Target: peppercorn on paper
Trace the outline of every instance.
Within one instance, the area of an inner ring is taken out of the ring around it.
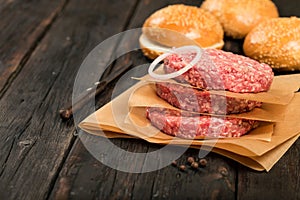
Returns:
[[[300,93],[296,93],[290,102],[283,111],[284,117],[280,120],[275,122],[275,125],[265,124],[267,132],[273,132],[270,136],[270,140],[264,140],[264,138],[258,138],[254,139],[250,137],[257,137],[257,135],[250,133],[239,138],[232,138],[200,140],[191,140],[173,137],[161,133],[149,135],[143,131],[137,119],[141,119],[146,120],[144,116],[139,116],[142,112],[143,107],[132,107],[128,106],[129,100],[134,91],[142,85],[141,81],[92,114],[80,123],[79,127],[85,131],[92,134],[110,138],[140,138],[152,143],[163,144],[185,145],[194,148],[206,147],[208,148],[213,147],[212,151],[220,154],[237,161],[255,170],[264,170],[269,171],[272,167],[296,140],[299,136],[300,130],[300,125],[299,121],[300,115]],[[299,88],[300,84],[300,74],[294,75],[279,76],[276,84],[283,89],[287,86],[295,88]],[[258,135],[263,134],[259,130]],[[141,109],[135,111],[132,109]]]

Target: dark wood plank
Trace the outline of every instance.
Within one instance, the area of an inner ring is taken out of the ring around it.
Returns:
[[[15,1],[4,1],[0,10],[0,17],[1,21],[0,26],[0,65],[0,97],[2,96],[28,59],[30,55],[40,40],[64,7],[68,0],[59,0],[49,1],[45,0],[37,1],[27,1],[17,0]]]
[[[277,7],[279,12],[279,14],[281,17],[300,16],[299,10],[300,6],[300,2],[299,1],[289,0],[283,1],[285,0],[273,0],[273,1]]]
[[[149,199],[178,198],[203,198],[226,199],[233,199],[235,196],[235,163],[229,160],[225,160],[213,153],[208,156],[210,165],[205,169],[197,172],[190,170],[186,173],[180,171],[172,166],[167,167],[157,171],[147,173],[139,174],[121,172],[110,168],[102,164],[98,161],[85,149],[80,141],[76,141],[71,153],[67,159],[57,180],[53,191],[50,197],[56,199],[65,198],[84,199],[140,199],[144,198]],[[126,29],[141,27],[145,19],[154,11],[170,4],[183,3],[180,1],[152,1],[144,0],[139,3],[130,23]],[[137,152],[146,152],[159,149],[162,146],[150,144],[140,140],[131,140],[113,139],[114,144],[128,151]],[[142,55],[141,51],[135,51],[117,60],[112,71],[117,70],[125,63],[131,62],[136,66],[150,62]],[[130,46],[138,42],[139,33],[138,32],[130,36],[119,48],[130,48]],[[108,88],[106,94],[101,95],[98,105],[102,105],[110,100],[111,92],[112,88]],[[192,155],[196,157],[199,151],[193,150],[188,150],[190,151],[181,157],[179,162],[185,162],[188,156]],[[227,177],[222,176],[218,170],[223,167],[229,172]],[[194,5],[200,5],[200,1],[191,1],[184,1],[185,4]],[[96,142],[99,138],[91,136],[90,142]]]
[[[271,172],[257,172],[253,171],[241,166],[239,169],[238,178],[238,199],[290,199],[300,199],[300,158],[300,140],[298,139],[297,141],[270,171]]]
[[[0,11],[4,10],[6,7],[15,2],[16,1],[6,0],[0,0]]]
[[[196,6],[200,6],[203,0],[197,0],[199,1],[193,0],[184,0],[186,1],[173,0],[175,1],[169,0],[158,1],[154,0],[144,0],[138,5],[137,10],[136,12],[135,12],[131,22],[128,27],[129,28],[141,28],[146,18],[148,17],[157,10],[167,6],[169,5],[178,4],[182,4]]]
[[[170,165],[157,171],[140,174],[133,174],[121,172],[120,171],[116,172],[112,193],[115,194],[115,199],[119,198],[123,195],[127,195],[128,198],[135,199],[140,199],[144,198],[151,199],[233,199],[235,195],[235,177],[234,164],[229,162],[224,162],[223,158],[215,154],[211,154],[206,157],[209,164],[205,168],[197,170],[193,170],[187,164],[187,168],[183,173],[177,168]],[[190,149],[176,162],[185,164],[189,156],[197,157],[199,151]],[[156,145],[150,145],[150,146],[148,151],[152,151],[162,148]],[[228,172],[228,174],[225,178],[221,173],[221,169],[225,168]]]
[[[40,42],[31,57],[7,90],[0,101],[1,110],[0,117],[1,124],[0,129],[0,140],[5,142],[0,143],[0,194],[7,199],[46,199],[54,183],[58,172],[74,141],[73,134],[75,130],[72,120],[63,124],[58,114],[59,109],[71,100],[71,95],[75,77],[78,69],[83,59],[92,48],[107,37],[121,31],[125,25],[131,9],[136,3],[130,0],[121,1],[113,0],[97,2],[90,0],[71,0],[43,39]]]
[[[229,170],[235,168],[234,162],[224,162],[222,157],[212,153],[207,157],[208,163],[207,167],[194,170],[187,166],[187,170],[183,172],[176,167],[170,165],[162,169],[156,171],[145,173],[127,173],[118,171],[102,164],[90,154],[83,145],[81,141],[77,140],[61,172],[52,194],[51,199],[84,199],[140,199],[144,198],[149,199],[200,199],[233,199],[235,195],[235,170]],[[145,152],[157,150],[162,146],[146,143],[145,141],[130,139],[113,139],[112,141],[119,147],[132,152]],[[186,164],[187,157],[190,156],[196,157],[199,151],[190,149],[178,161],[178,163]],[[88,135],[90,142],[95,142],[100,139],[95,136]],[[223,176],[221,170],[225,168],[229,174]],[[88,145],[87,140],[84,145]]]

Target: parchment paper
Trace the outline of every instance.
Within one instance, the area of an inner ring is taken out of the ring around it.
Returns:
[[[155,89],[155,85],[153,84],[143,84],[142,86],[134,90],[129,99],[129,106],[134,107],[154,107],[152,106],[159,107],[168,108],[170,109],[179,110],[162,99],[156,95]],[[262,107],[260,108],[256,108],[250,112],[247,112],[239,114],[233,114],[227,115],[228,117],[239,118],[250,119],[264,121],[274,122],[278,121],[282,121],[284,120],[284,116],[286,105],[263,103]],[[212,114],[202,113],[200,114],[207,115],[212,115],[216,116],[218,115]],[[293,95],[294,97],[294,93],[292,93]]]
[[[271,137],[271,141],[255,140],[250,139],[243,136],[239,138],[225,139],[219,139],[214,146],[213,151],[233,159],[253,169],[260,170],[265,170],[269,171],[271,168],[288,149],[299,136],[300,130],[300,125],[299,121],[300,117],[300,93],[296,93],[294,97],[287,106],[284,113],[285,117],[284,120],[276,123]],[[129,111],[128,101],[130,96],[134,90],[143,84],[138,83],[104,106],[92,114],[80,123],[79,127],[92,134],[104,136],[103,130],[113,131],[118,135],[113,137],[138,137],[153,143],[164,144],[173,144],[182,145],[191,144],[191,140],[186,140],[179,138],[172,138],[171,141],[165,133],[163,138],[147,137],[139,132],[133,124],[128,123]],[[300,75],[278,76],[279,82],[275,84],[284,85],[290,88],[299,88],[300,84]],[[194,140],[191,147],[198,148],[202,145],[209,146],[213,143],[209,140]]]
[[[299,86],[296,79],[300,77],[300,74],[295,74],[297,75],[292,75],[295,79],[287,81],[287,79],[284,79],[280,76],[275,76],[272,83],[270,88],[267,92],[251,93],[236,93],[228,91],[224,91],[210,90],[211,94],[217,94],[225,96],[238,98],[243,99],[258,101],[259,101],[272,104],[277,104],[286,105],[290,102],[293,97],[295,91],[299,90]],[[155,83],[156,82],[163,82],[172,83],[192,88],[197,88],[190,85],[189,84],[179,83],[172,79],[164,80],[165,81],[155,79],[148,75],[145,76],[141,78],[134,78],[145,82]],[[161,74],[163,74],[163,68],[161,65],[156,71],[156,73]],[[285,77],[289,76],[291,75],[285,75],[287,76]]]

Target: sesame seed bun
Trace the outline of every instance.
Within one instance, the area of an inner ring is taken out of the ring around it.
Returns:
[[[261,23],[252,30],[246,37],[243,45],[244,53],[248,56],[261,62],[267,63],[273,68],[279,70],[289,71],[300,70],[300,18],[295,17],[285,18],[282,17],[268,20]]]
[[[224,44],[223,37],[224,33],[221,25],[215,16],[208,12],[200,8],[193,6],[189,6],[180,4],[176,4],[161,9],[152,14],[149,18],[147,18],[143,25],[143,34],[140,39],[140,44],[146,56],[153,58],[162,53],[152,48],[153,46],[157,47],[162,46],[163,49],[168,49],[174,47],[178,47],[186,45],[197,45],[203,48],[222,48]]]
[[[164,53],[169,52],[172,48],[160,44],[149,39],[143,34],[142,34],[139,39],[139,43],[141,48],[144,55],[151,59],[154,59],[160,55]],[[219,43],[217,43],[212,46],[206,47],[202,49],[220,49],[224,46],[224,42],[222,41]]]
[[[267,19],[274,18],[279,16],[278,11],[276,5],[272,1],[268,0],[205,0],[201,6],[201,8],[205,9],[213,14],[218,18],[222,25],[226,35],[231,37],[240,39],[245,37],[249,31],[259,23]]]

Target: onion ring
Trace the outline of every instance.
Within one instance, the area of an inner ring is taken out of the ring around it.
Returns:
[[[151,63],[149,67],[148,72],[150,76],[156,79],[163,80],[174,78],[181,75],[186,72],[194,66],[200,59],[202,54],[202,50],[200,47],[196,46],[182,46],[184,47],[177,48],[172,50],[172,53],[165,53],[159,56]],[[154,69],[158,63],[173,53],[179,53],[185,51],[189,51],[192,50],[196,51],[196,55],[193,60],[180,70],[167,74],[157,74],[153,72]]]

